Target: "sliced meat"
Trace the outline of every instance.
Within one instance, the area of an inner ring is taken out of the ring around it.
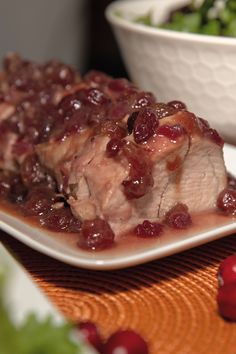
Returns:
[[[0,169],[5,170],[15,171],[17,168],[13,154],[13,147],[16,142],[18,138],[16,134],[12,132],[8,132],[5,134],[1,134],[1,131],[0,134]]]
[[[163,219],[168,211],[179,203],[187,205],[190,213],[206,211],[215,208],[218,195],[226,187],[227,179],[222,153],[223,142],[217,132],[204,120],[187,111],[186,106],[181,102],[173,101],[166,104],[158,102],[150,92],[142,92],[126,79],[114,79],[104,74],[93,71],[87,74],[83,78],[70,67],[56,61],[52,61],[45,64],[38,64],[23,60],[18,56],[14,55],[7,58],[4,63],[4,70],[0,75],[0,170],[11,170],[15,173],[22,174],[21,179],[27,189],[46,180],[55,189],[55,179],[57,183],[56,193],[63,195],[75,217],[81,220],[96,220],[87,224],[104,226],[100,219],[106,220],[117,234],[147,220],[156,222]],[[42,171],[43,178],[33,178],[38,172]]]
[[[140,153],[145,152],[152,166],[153,186],[149,192],[140,198],[128,199],[125,194],[122,182],[128,179],[131,166],[122,152],[115,158],[107,158],[106,147],[110,137],[102,135],[90,135],[87,130],[81,134],[70,137],[62,143],[48,143],[37,147],[37,152],[41,162],[54,171],[60,184],[62,172],[66,173],[64,191],[67,195],[68,201],[75,216],[84,219],[92,219],[99,217],[108,220],[115,231],[125,230],[145,219],[154,220],[161,219],[165,216],[166,212],[179,202],[186,204],[191,212],[215,209],[218,194],[226,185],[226,173],[223,159],[222,146],[218,145],[212,140],[205,136],[199,125],[199,120],[193,115],[188,112],[180,112],[174,115],[161,119],[157,133],[145,143],[138,146]],[[184,127],[184,133],[174,139],[164,135],[162,127],[179,126]],[[135,144],[133,136],[129,136],[123,140],[128,144]]]

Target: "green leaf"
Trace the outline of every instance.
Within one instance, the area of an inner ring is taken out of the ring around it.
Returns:
[[[228,25],[232,20],[236,18],[236,13],[233,12],[227,8],[226,8],[224,9],[223,9],[219,15],[219,18],[224,25]]]
[[[223,34],[226,36],[236,37],[236,19],[235,19],[233,20],[232,20],[224,31]]]
[[[235,11],[236,11],[236,1],[234,0],[228,0],[226,4],[226,5],[230,10]]]
[[[217,20],[212,20],[203,26],[201,32],[202,34],[213,35],[220,35],[221,31],[221,26],[219,21]]]
[[[195,13],[196,14],[189,14],[185,15],[180,13],[176,13],[173,17],[173,21],[170,23],[163,24],[161,27],[166,29],[175,30],[186,32],[196,33],[200,30],[199,29],[201,23],[201,19],[199,14]]]
[[[139,16],[135,18],[134,22],[142,24],[149,26],[152,26],[151,13],[149,13],[142,16]]]

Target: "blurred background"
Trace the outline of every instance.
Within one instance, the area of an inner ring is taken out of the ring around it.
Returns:
[[[24,57],[38,61],[44,61],[50,59],[55,58],[73,65],[83,74],[90,69],[94,69],[101,70],[116,77],[123,76],[128,76],[122,62],[114,37],[104,15],[104,10],[111,0],[42,0],[38,1],[34,0],[0,0],[0,52],[1,60],[7,52],[17,52]]]

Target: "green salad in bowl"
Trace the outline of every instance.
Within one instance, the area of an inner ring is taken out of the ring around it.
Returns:
[[[179,8],[171,12],[165,22],[160,24],[155,24],[153,21],[151,12],[135,18],[135,22],[164,29],[186,32],[219,36],[223,36],[236,37],[236,0],[193,0],[187,5]]]

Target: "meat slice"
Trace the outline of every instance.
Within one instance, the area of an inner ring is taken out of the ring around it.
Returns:
[[[60,182],[63,178],[67,181],[64,189],[73,213],[77,217],[83,220],[99,218],[106,219],[117,233],[128,229],[146,219],[155,221],[163,218],[168,211],[176,204],[180,202],[186,204],[191,212],[197,212],[214,209],[216,205],[217,196],[227,183],[226,172],[223,160],[222,144],[218,144],[207,136],[201,128],[201,121],[189,112],[183,111],[160,120],[160,125],[155,134],[146,142],[142,144],[136,144],[132,134],[123,139],[124,144],[131,144],[137,148],[140,157],[144,153],[152,168],[153,186],[146,194],[139,198],[128,199],[124,192],[124,186],[122,182],[128,179],[132,167],[122,151],[114,158],[109,158],[106,151],[106,146],[110,139],[105,135],[90,133],[86,130],[81,134],[75,135],[60,143],[52,142],[37,146],[37,152],[41,162],[53,171]],[[182,134],[174,138],[167,134],[165,127],[183,127]]]

